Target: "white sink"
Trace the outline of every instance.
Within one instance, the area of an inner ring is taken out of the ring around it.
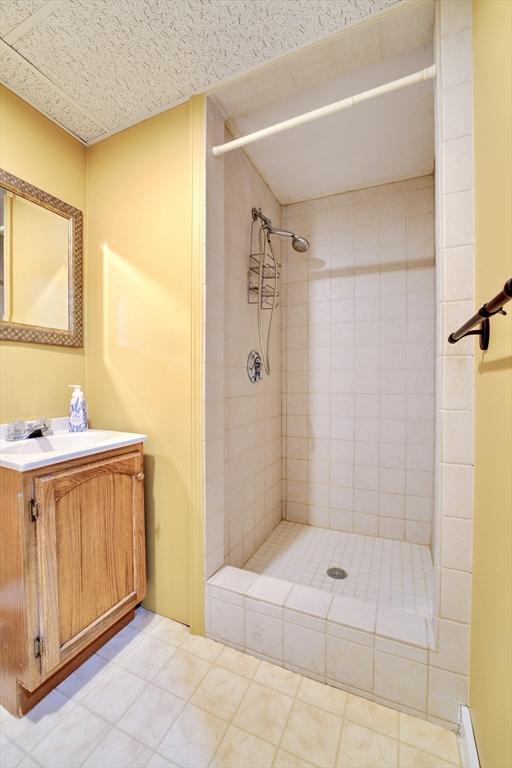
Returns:
[[[20,471],[38,468],[71,459],[146,441],[146,435],[136,433],[120,432],[105,430],[89,430],[81,433],[72,433],[65,431],[57,431],[52,435],[47,437],[33,438],[12,442],[4,439],[0,440],[0,466]]]
[[[30,455],[50,452],[51,451],[80,449],[103,441],[111,436],[111,432],[100,430],[93,430],[82,433],[71,433],[55,434],[51,436],[21,440],[10,444],[2,448],[2,453],[8,456],[15,455]]]

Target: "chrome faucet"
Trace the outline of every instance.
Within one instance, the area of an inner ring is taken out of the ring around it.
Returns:
[[[44,417],[31,421],[18,421],[10,422],[7,426],[6,440],[13,441],[36,438],[49,436],[53,434],[51,426],[51,420]]]

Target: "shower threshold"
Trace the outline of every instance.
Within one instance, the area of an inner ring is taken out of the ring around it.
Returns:
[[[433,568],[429,549],[423,546],[312,527],[282,521],[243,569],[225,565],[206,582],[206,633],[211,638],[306,676],[395,707],[408,707],[424,717],[423,706],[412,706],[408,682],[391,689],[385,682],[389,666],[400,664],[405,682],[410,674],[426,685],[430,653],[434,646],[432,611]],[[342,567],[349,573],[346,579],[331,579],[326,572],[328,567]],[[413,700],[424,701],[419,695]]]

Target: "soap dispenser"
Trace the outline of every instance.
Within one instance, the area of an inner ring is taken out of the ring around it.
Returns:
[[[86,431],[88,427],[87,408],[85,397],[80,384],[68,385],[73,388],[73,391],[70,402],[69,415],[69,432],[81,432]]]

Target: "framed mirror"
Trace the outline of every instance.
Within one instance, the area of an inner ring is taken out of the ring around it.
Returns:
[[[22,342],[83,347],[83,219],[81,211],[0,168],[0,339]]]

